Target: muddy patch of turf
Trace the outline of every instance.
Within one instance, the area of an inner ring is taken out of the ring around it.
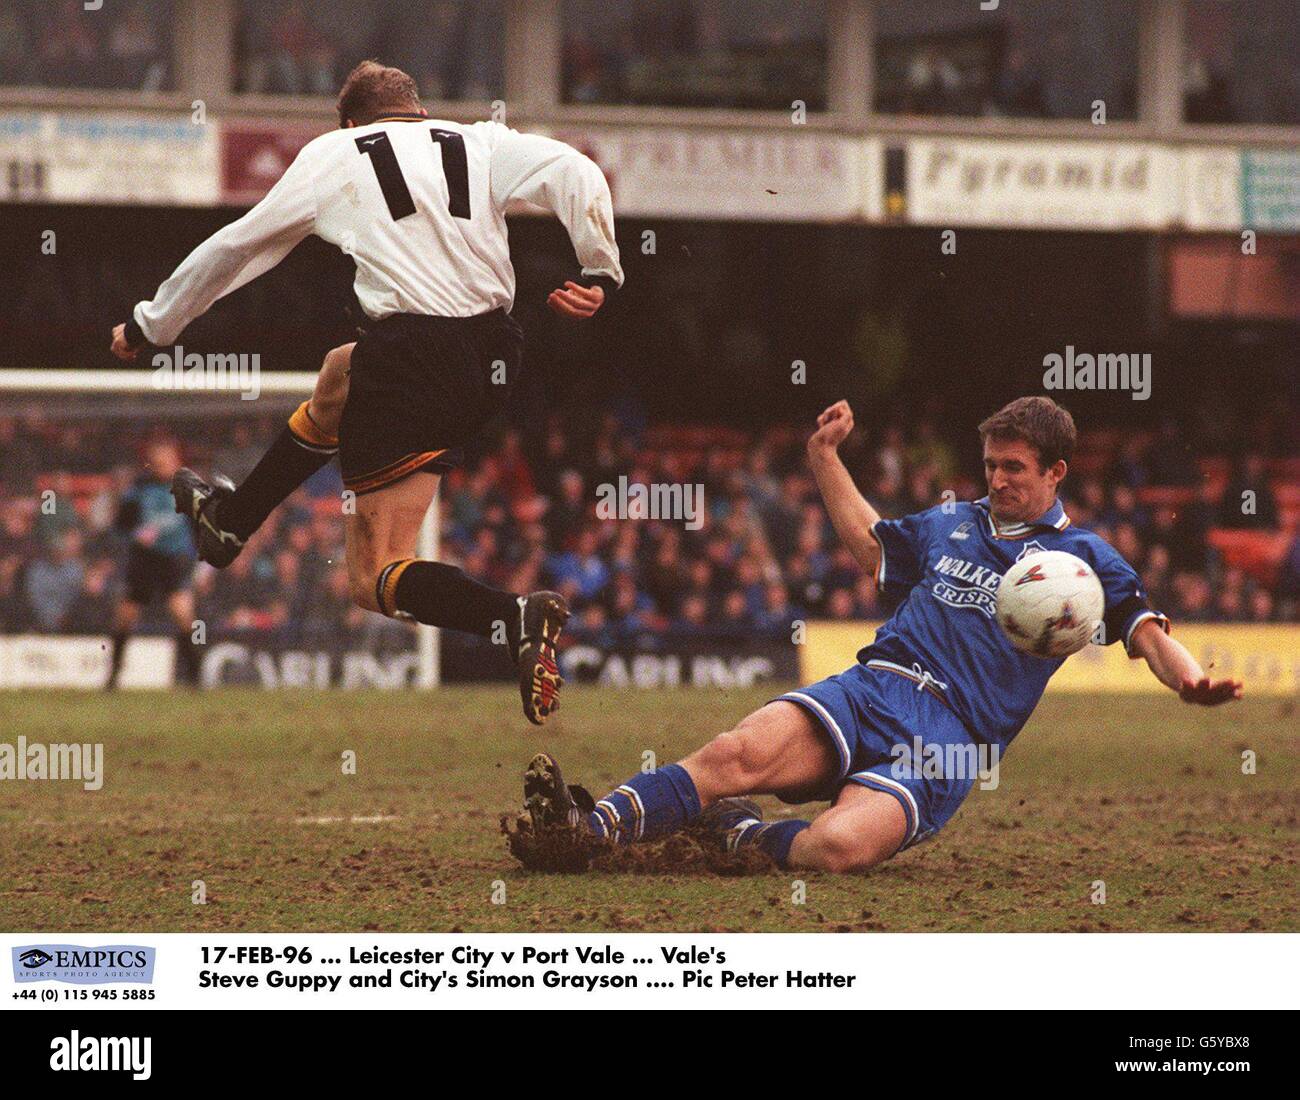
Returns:
[[[708,875],[728,877],[740,877],[771,873],[777,870],[776,864],[766,853],[754,848],[746,848],[736,852],[723,852],[692,833],[682,833],[654,842],[606,849],[592,864],[593,869],[613,874],[652,875]]]
[[[77,932],[164,931],[774,931],[1145,931],[1300,930],[1294,898],[1298,856],[1295,776],[1300,773],[1300,739],[1275,700],[1255,699],[1214,710],[1186,707],[1171,696],[1047,696],[1002,763],[997,790],[976,790],[940,834],[866,874],[841,876],[776,870],[756,852],[729,858],[685,835],[652,845],[602,851],[578,874],[540,874],[522,869],[498,829],[498,810],[519,805],[523,770],[539,749],[555,753],[569,778],[600,794],[634,772],[648,749],[660,760],[679,759],[771,697],[771,685],[750,690],[619,691],[574,687],[563,711],[542,730],[526,726],[507,687],[445,687],[435,693],[215,691],[197,694],[20,692],[0,694],[0,726],[35,742],[89,741],[104,744],[104,787],[88,793],[78,784],[6,782],[0,808],[0,930]],[[820,805],[791,808],[760,798],[768,820],[815,816]],[[1246,747],[1258,755],[1255,775],[1241,772]],[[206,904],[194,903],[194,880],[206,884]],[[342,753],[355,753],[355,773],[340,768]]]
[[[688,831],[656,841],[620,846],[602,842],[568,829],[557,829],[537,833],[502,814],[500,824],[508,852],[528,870],[546,873],[574,874],[590,871],[612,874],[637,875],[693,875],[742,876],[770,872],[776,869],[775,863],[762,851],[750,848],[735,852],[720,851],[704,838]]]

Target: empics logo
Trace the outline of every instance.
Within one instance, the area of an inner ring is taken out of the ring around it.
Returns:
[[[152,983],[156,949],[131,945],[114,945],[86,946],[63,944],[15,946],[12,950],[14,982],[18,984],[48,981],[61,981],[71,984]]]
[[[151,1076],[151,1037],[108,1037],[82,1036],[79,1031],[73,1030],[68,1037],[57,1036],[51,1040],[50,1069],[57,1072],[76,1071],[130,1072],[134,1080],[148,1080]]]

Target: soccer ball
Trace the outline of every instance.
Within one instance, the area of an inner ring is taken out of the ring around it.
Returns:
[[[1007,638],[1016,649],[1042,658],[1064,658],[1082,649],[1094,635],[1104,615],[1104,597],[1101,584],[1094,570],[1080,558],[1062,551],[1042,551],[1029,554],[1014,564],[1001,579],[996,596],[996,617]]]

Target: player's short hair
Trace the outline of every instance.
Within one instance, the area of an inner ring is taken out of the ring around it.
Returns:
[[[367,59],[358,64],[346,77],[337,101],[340,126],[345,126],[350,119],[357,126],[369,124],[389,114],[418,112],[421,107],[416,81],[405,71]]]
[[[1046,396],[1030,396],[1016,399],[979,424],[978,429],[982,442],[990,437],[1001,440],[1021,439],[1035,448],[1038,453],[1040,469],[1045,470],[1060,460],[1071,461],[1077,438],[1077,431],[1073,418],[1067,409]]]

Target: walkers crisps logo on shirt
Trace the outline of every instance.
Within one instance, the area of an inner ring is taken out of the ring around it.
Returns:
[[[949,555],[942,555],[934,567],[935,572],[952,580],[939,579],[933,586],[932,593],[935,598],[948,605],[957,608],[973,608],[981,611],[991,618],[995,617],[995,598],[1001,574],[986,566],[979,566],[967,560]]]

